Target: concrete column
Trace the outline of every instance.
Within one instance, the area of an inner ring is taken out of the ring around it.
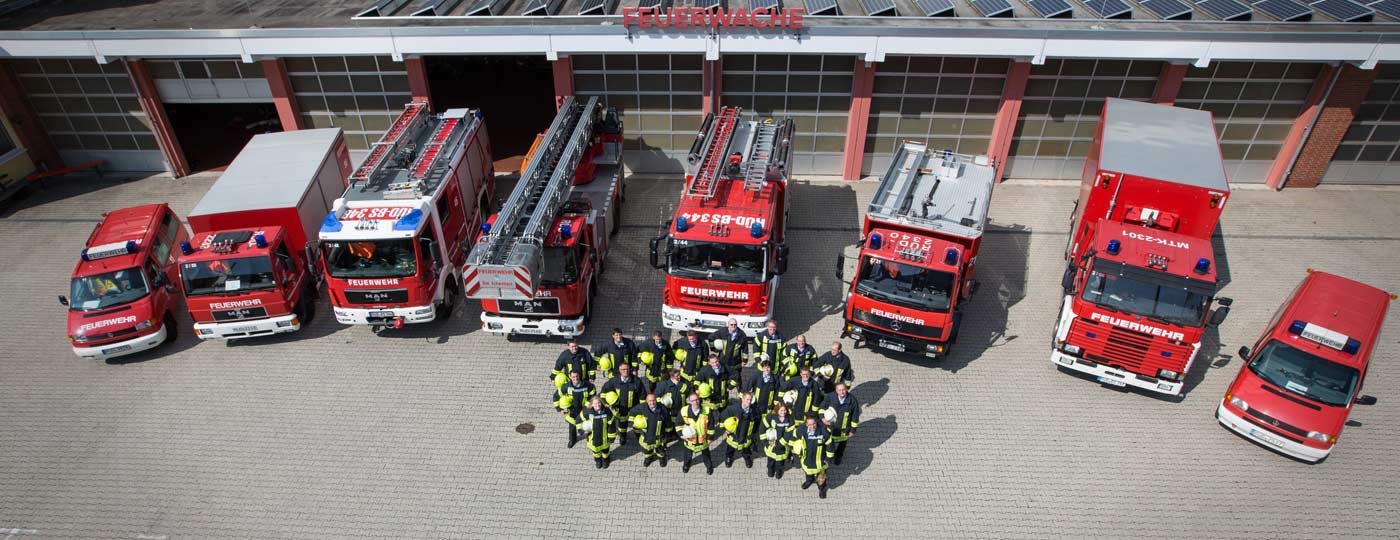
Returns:
[[[260,62],[266,79],[270,87],[283,131],[293,131],[304,128],[300,122],[299,111],[286,69],[284,61],[279,58],[263,60]]]
[[[1187,68],[1186,64],[1178,64],[1167,62],[1163,65],[1151,102],[1156,104],[1173,105],[1179,93]]]
[[[1284,180],[1286,188],[1310,188],[1318,185],[1345,134],[1349,129],[1359,107],[1369,92],[1378,70],[1363,70],[1347,63],[1343,68],[1322,106],[1317,120],[1307,135],[1297,159],[1294,163],[1291,171]]]
[[[159,94],[150,73],[148,65],[142,60],[129,60],[125,62],[129,76],[136,90],[139,102],[150,123],[159,146],[172,175],[178,178],[189,175],[191,171],[170,123]]]
[[[1013,61],[1009,67],[1001,101],[992,132],[988,154],[994,160],[996,169],[995,180],[999,183],[1003,178],[1011,144],[1015,131],[1031,65],[1023,61]]]
[[[429,109],[432,109],[428,78],[426,73],[425,60],[421,57],[406,57],[404,61],[411,93],[411,100],[415,102],[429,103]]]
[[[570,58],[561,56],[560,58],[551,62],[556,101],[556,107],[562,104],[563,100],[568,97],[574,95],[574,87],[572,77],[572,63]]]
[[[1294,162],[1293,158],[1299,151],[1315,118],[1320,114],[1323,99],[1339,68],[1332,66],[1324,66],[1319,72],[1311,89],[1306,98],[1303,109],[1293,124],[1267,176],[1266,185],[1274,189],[1281,189],[1290,169]]]
[[[713,113],[717,112],[721,101],[722,79],[722,67],[721,60],[703,60],[702,71],[702,114]]]
[[[851,100],[849,108],[844,151],[842,177],[846,180],[860,180],[865,150],[865,141],[868,130],[871,100],[874,78],[877,69],[874,63],[857,59],[855,66]]]
[[[37,114],[25,97],[23,88],[7,63],[0,61],[0,110],[6,117],[16,133],[18,139],[17,144],[25,149],[36,165],[47,170],[61,169],[65,166],[56,148],[52,143]]]

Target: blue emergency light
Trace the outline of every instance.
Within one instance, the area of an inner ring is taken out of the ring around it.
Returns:
[[[86,249],[85,249],[81,251],[80,256],[81,260],[85,262],[89,262],[90,260]]]
[[[881,246],[882,240],[881,235],[877,234],[871,234],[869,241],[869,245],[872,250],[879,250]]]
[[[678,216],[675,220],[675,227],[677,232],[685,232],[690,226],[688,221],[685,216]]]
[[[1169,351],[1161,351],[1161,356],[1170,358],[1173,354]]]
[[[753,238],[761,238],[763,235],[763,226],[761,222],[754,222],[751,226],[750,233]]]
[[[194,251],[192,246],[189,241],[181,242],[179,246],[182,254],[186,255],[190,255]]]
[[[1350,354],[1354,354],[1358,352],[1361,344],[1359,340],[1348,338],[1348,339],[1342,350],[1345,353]]]
[[[1205,274],[1209,271],[1210,267],[1210,261],[1205,258],[1199,258],[1195,265],[1194,271],[1199,274]]]
[[[336,216],[334,211],[331,211],[323,221],[320,232],[341,232],[343,225]]]
[[[1111,255],[1116,255],[1120,252],[1121,246],[1120,241],[1116,240],[1110,240],[1107,245],[1106,251]]]
[[[1096,333],[1090,332],[1086,332],[1085,336],[1089,339],[1094,339],[1097,337]]]
[[[394,230],[399,231],[415,231],[422,219],[424,213],[419,209],[415,208],[396,221],[394,226]]]
[[[948,265],[953,265],[957,264],[959,257],[958,251],[953,248],[948,248],[945,253],[945,258],[944,262]]]
[[[259,248],[267,248],[267,241],[265,235],[260,233],[253,236],[254,244]]]
[[[484,236],[484,234],[489,234],[491,227],[490,223],[483,222],[481,225],[481,232]]]
[[[572,232],[572,228],[570,224],[566,223],[561,224],[559,231],[562,239],[566,240],[571,238]]]
[[[1288,329],[1289,333],[1296,334],[1301,334],[1304,330],[1306,326],[1306,322],[1299,320],[1293,321]]]

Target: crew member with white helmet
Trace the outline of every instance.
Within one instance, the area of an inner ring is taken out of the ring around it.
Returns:
[[[768,459],[767,464],[768,468],[767,473],[769,477],[782,478],[786,463],[790,456],[790,450],[788,443],[791,431],[795,425],[795,421],[787,404],[780,401],[775,404],[774,411],[765,417],[763,423],[764,432],[759,436],[760,440],[766,443],[764,450]]]
[[[589,406],[581,411],[578,418],[579,427],[586,437],[586,444],[594,456],[596,468],[608,468],[610,461],[610,448],[616,434],[617,420],[612,411],[602,403],[602,399],[596,395],[591,398]]]
[[[717,330],[710,334],[708,338],[713,352],[718,353],[722,363],[728,371],[732,386],[738,387],[742,382],[740,375],[745,364],[751,343],[751,338],[740,329],[736,319],[731,318],[727,321],[726,328]]]
[[[831,393],[834,389],[836,382],[845,382],[849,386],[853,379],[853,371],[850,358],[842,351],[842,344],[838,341],[831,344],[830,352],[822,354],[815,364],[814,373],[823,385],[824,391]]]
[[[859,424],[861,409],[859,402],[854,395],[850,393],[846,382],[836,382],[835,387],[835,393],[827,395],[821,406],[824,415],[823,419],[831,434],[832,441],[835,446],[832,463],[840,466],[849,438],[853,436]]]
[[[784,393],[783,400],[792,406],[793,414],[800,417],[815,411],[823,400],[824,396],[819,383],[813,379],[810,368],[803,367],[799,372],[798,376],[788,379],[779,389]]]
[[[683,462],[683,473],[687,473],[696,454],[700,455],[705,466],[707,474],[713,474],[714,467],[712,461],[709,443],[709,437],[714,434],[714,428],[710,421],[710,409],[702,403],[697,393],[692,393],[687,396],[687,405],[682,408],[680,433],[683,445],[686,450],[686,456]]]

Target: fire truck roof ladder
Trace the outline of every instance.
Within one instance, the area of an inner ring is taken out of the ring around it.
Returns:
[[[412,102],[404,106],[404,110],[395,120],[379,141],[374,144],[363,163],[350,177],[350,184],[368,181],[388,162],[388,158],[396,154],[403,143],[412,141],[417,130],[423,126],[427,110],[425,102]]]
[[[730,145],[730,140],[739,122],[740,109],[736,107],[723,107],[717,116],[705,120],[700,135],[704,138],[699,153],[692,153],[689,158],[693,165],[696,159],[700,160],[687,191],[688,196],[708,199],[714,196],[720,182],[720,177],[727,162],[727,151]]]
[[[994,176],[994,167],[978,164],[975,157],[944,151],[929,152],[925,144],[905,142],[897,151],[887,171],[883,176],[867,212],[872,218],[950,233],[969,238],[981,237],[985,225]]]
[[[761,191],[766,182],[768,170],[773,158],[773,153],[777,146],[780,124],[772,121],[759,123],[745,173],[745,189],[749,191]]]
[[[529,266],[537,269],[539,265],[526,263],[542,256],[542,248],[554,219],[570,192],[574,175],[589,143],[597,117],[598,97],[590,97],[582,105],[572,96],[564,101],[512,193],[502,206],[495,222],[485,238],[474,247],[468,258],[468,265],[492,265]]]

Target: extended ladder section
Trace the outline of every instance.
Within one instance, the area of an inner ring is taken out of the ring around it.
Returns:
[[[344,196],[348,200],[410,200],[433,196],[444,184],[452,170],[452,165],[465,149],[468,138],[481,123],[480,112],[469,109],[450,109],[439,115],[430,114],[423,103],[411,103],[374,146],[363,164],[351,175],[351,183]]]
[[[727,163],[728,150],[731,138],[738,126],[740,109],[736,107],[723,107],[717,116],[712,114],[707,117],[687,160],[696,167],[691,176],[686,196],[708,199],[713,197],[721,181],[721,176]]]
[[[929,151],[923,143],[906,142],[898,149],[887,171],[883,176],[867,212],[869,219],[968,238],[980,238],[985,227],[995,171],[986,158],[957,154],[947,151]]]
[[[421,102],[413,102],[406,105],[403,112],[399,115],[378,142],[374,144],[363,163],[350,177],[350,184],[366,181],[375,176],[391,157],[397,154],[403,144],[415,139],[418,130],[423,128],[427,111],[426,104]]]
[[[580,105],[573,96],[564,101],[550,126],[531,155],[529,164],[511,194],[502,206],[495,221],[484,238],[474,246],[468,257],[464,277],[468,297],[482,299],[533,299],[543,255],[543,247],[555,217],[567,199],[578,167],[590,143],[599,114],[598,98],[592,97]]]

